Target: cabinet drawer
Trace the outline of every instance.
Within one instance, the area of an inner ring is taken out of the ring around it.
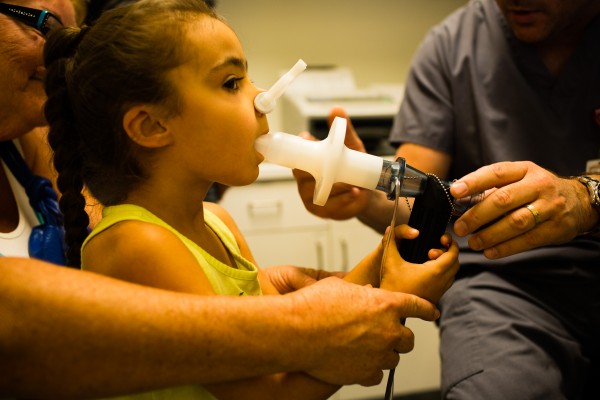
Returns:
[[[281,229],[309,227],[313,228],[327,225],[327,221],[310,214],[305,208],[297,191],[295,181],[277,181],[257,182],[251,185],[243,187],[232,187],[227,190],[220,203],[232,216],[241,230],[245,232],[270,231]]]
[[[332,265],[330,260],[329,243],[330,243],[329,232],[327,229],[317,229],[305,230],[297,229],[295,230],[283,230],[278,232],[250,233],[245,236],[248,244],[259,267],[263,268],[280,265],[294,265],[319,269],[332,270],[337,270]]]

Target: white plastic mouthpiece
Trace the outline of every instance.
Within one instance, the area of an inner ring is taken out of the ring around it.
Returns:
[[[269,133],[258,138],[255,147],[269,162],[290,168],[296,168],[310,173],[316,179],[316,184],[313,202],[318,205],[324,205],[328,199],[333,183],[341,182],[368,189],[375,190],[382,172],[383,158],[348,149],[344,144],[347,121],[337,116],[332,125],[327,138],[319,142],[307,140],[297,136],[281,132]]]
[[[307,68],[307,64],[301,59],[286,73],[267,91],[259,93],[255,98],[254,103],[256,110],[264,114],[270,113],[274,108],[278,99],[285,91],[295,78]]]

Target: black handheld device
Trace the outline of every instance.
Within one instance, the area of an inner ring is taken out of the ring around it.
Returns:
[[[419,230],[419,236],[412,240],[402,240],[399,251],[402,257],[407,261],[414,263],[422,263],[428,260],[428,253],[431,248],[440,248],[440,239],[446,230],[452,211],[452,203],[449,197],[447,183],[443,182],[433,175],[428,175],[423,193],[415,198],[408,225]]]

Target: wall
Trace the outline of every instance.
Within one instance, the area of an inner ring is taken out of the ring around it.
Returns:
[[[287,71],[300,57],[310,65],[331,64],[350,67],[354,74],[356,82],[359,87],[374,83],[401,82],[405,79],[413,53],[428,30],[457,8],[465,4],[465,0],[266,0],[217,0],[217,11],[227,19],[237,33],[244,47],[249,64],[249,75],[259,87],[269,88],[283,71]],[[272,130],[278,129],[280,115],[276,111],[269,116]]]

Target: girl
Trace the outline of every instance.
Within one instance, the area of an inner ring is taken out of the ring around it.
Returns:
[[[69,248],[69,264],[143,285],[196,294],[256,295],[279,294],[266,274],[257,268],[246,242],[230,216],[219,206],[202,202],[210,185],[216,181],[229,186],[248,185],[258,177],[258,166],[264,158],[253,148],[256,138],[268,132],[266,116],[254,110],[253,99],[260,92],[247,77],[247,64],[240,42],[232,30],[200,0],[143,0],[107,13],[91,28],[62,30],[51,37],[45,50],[45,59],[48,70],[46,115],[51,127],[49,140],[54,151]],[[168,398],[325,399],[337,390],[336,386],[323,383],[299,372],[281,374],[217,385],[179,387],[142,395],[135,398]],[[433,302],[448,288],[457,269],[457,247],[445,236],[449,252],[432,251],[432,260],[416,269],[402,260],[392,244],[381,287],[411,292],[425,283],[426,290],[417,293]],[[345,277],[348,281],[379,286],[382,249],[382,244]],[[88,237],[83,193],[84,185],[105,207],[102,220]],[[418,233],[404,225],[394,230],[399,237],[414,238]]]

